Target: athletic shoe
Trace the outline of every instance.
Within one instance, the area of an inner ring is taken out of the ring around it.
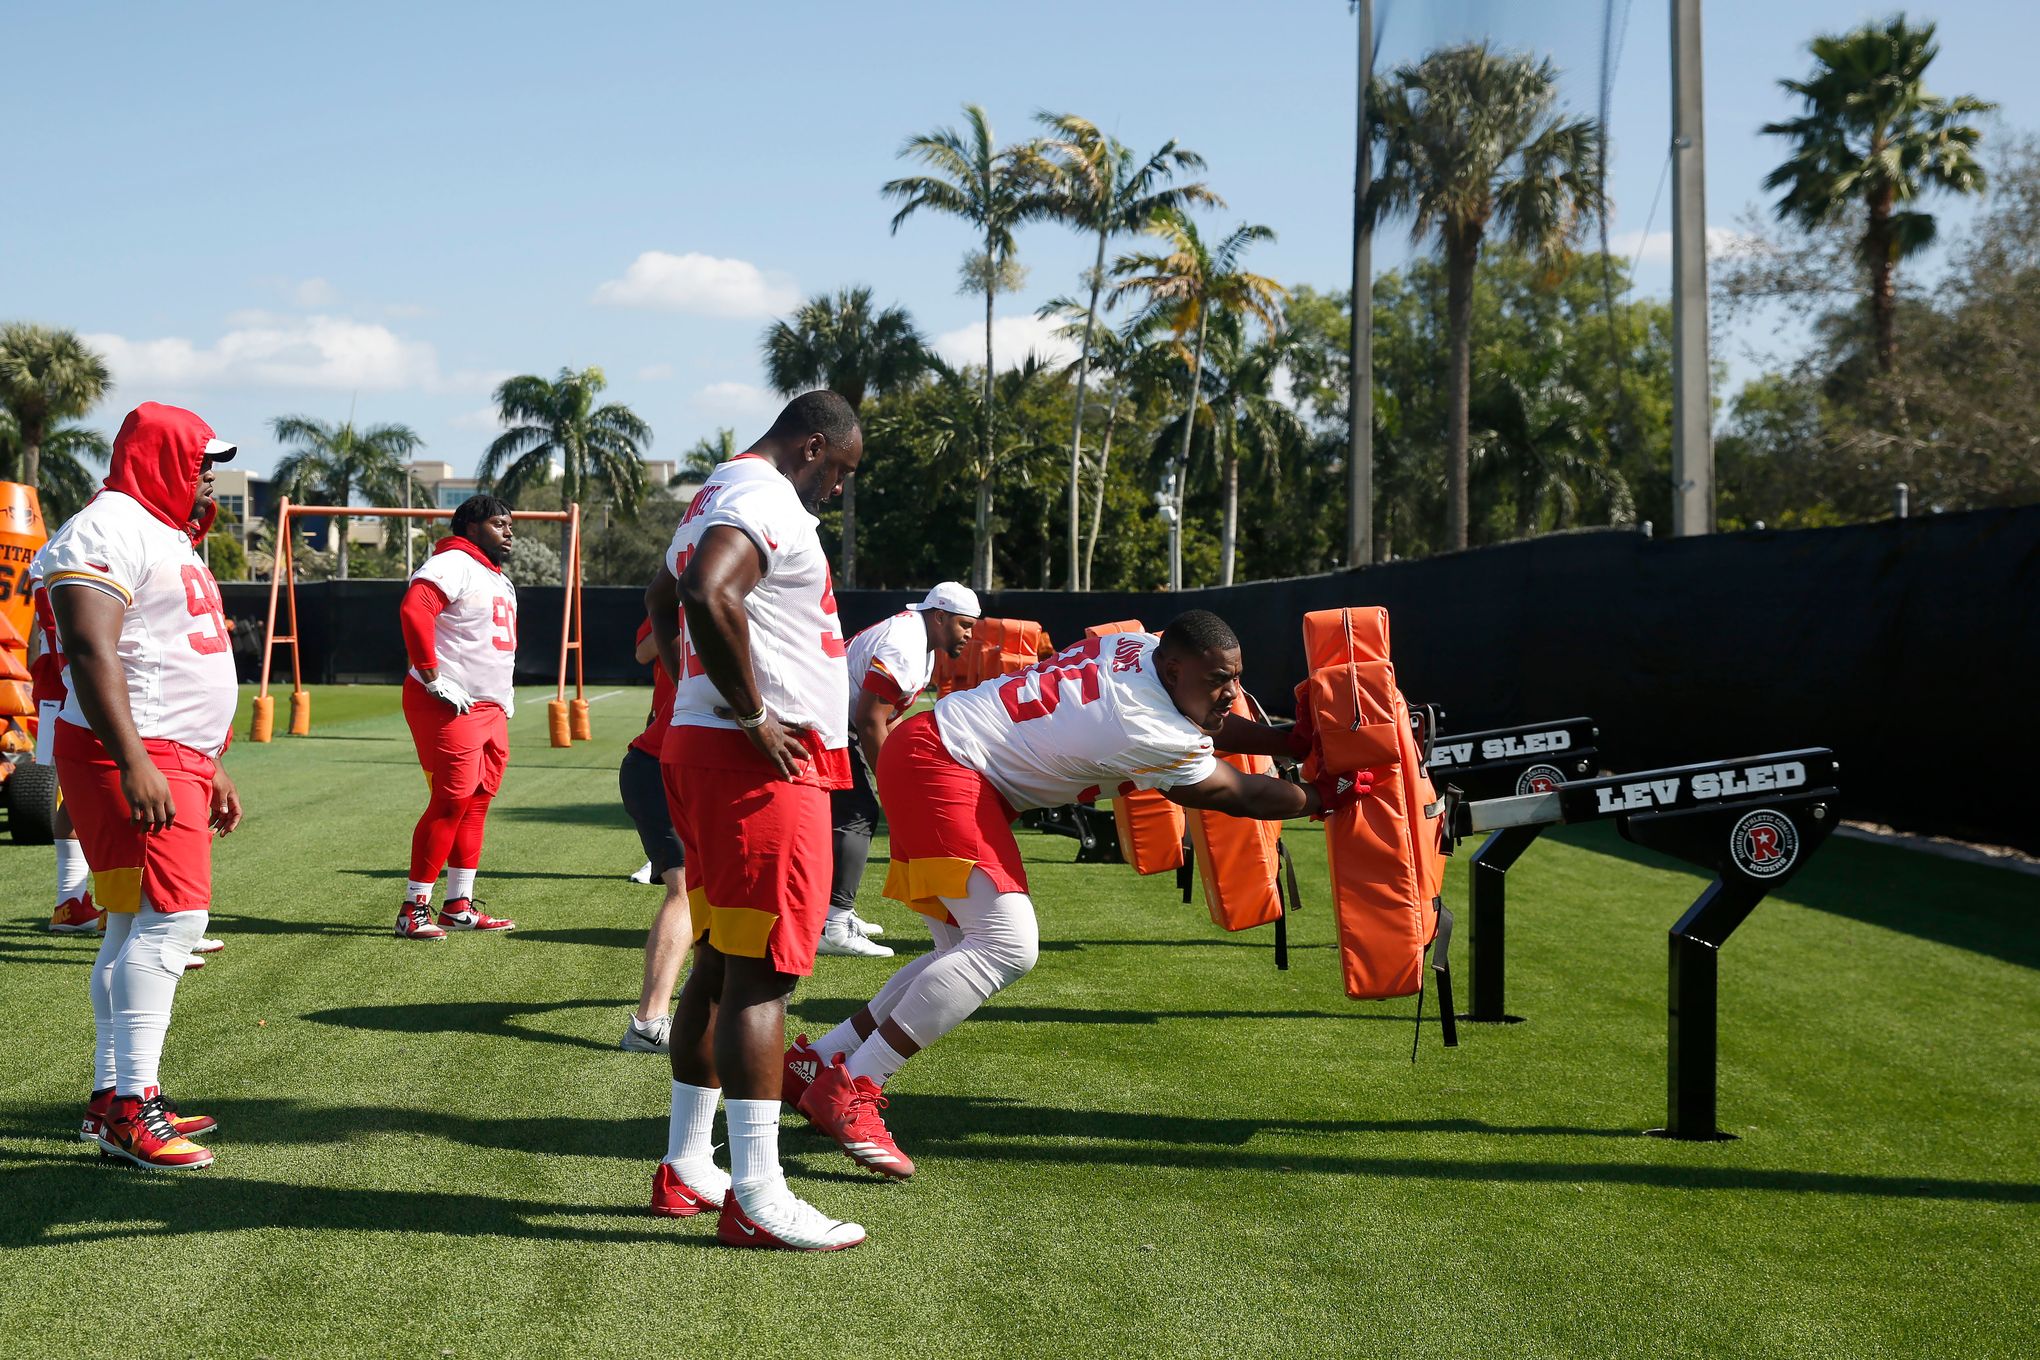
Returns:
[[[47,928],[50,933],[75,934],[88,933],[99,929],[103,914],[94,905],[88,890],[83,896],[67,899],[56,908]]]
[[[212,1152],[180,1135],[172,1124],[155,1087],[149,1087],[142,1097],[114,1097],[106,1123],[96,1138],[103,1154],[149,1170],[196,1170],[211,1166],[215,1157]]]
[[[647,860],[642,867],[628,876],[629,881],[640,884],[649,884],[653,881],[651,861]]]
[[[661,1015],[648,1022],[641,1021],[632,1013],[619,1044],[622,1050],[631,1052],[670,1053],[671,1015]]]
[[[79,1134],[80,1142],[96,1142],[109,1116],[114,1098],[114,1088],[109,1087],[91,1094]],[[174,1103],[159,1095],[158,1099],[172,1126],[181,1136],[194,1137],[210,1132],[217,1127],[217,1121],[212,1116],[198,1115],[184,1116],[179,1113]]]
[[[852,1078],[842,1055],[815,1076],[799,1106],[817,1130],[835,1139],[854,1162],[893,1178],[906,1179],[914,1175],[915,1165],[898,1147],[878,1112],[888,1103],[877,1083],[866,1077]]]
[[[650,1212],[657,1216],[685,1218],[707,1211],[720,1211],[729,1198],[729,1176],[718,1168],[710,1168],[715,1174],[713,1183],[702,1188],[689,1183],[673,1165],[662,1161],[658,1165],[653,1178]]]
[[[458,898],[449,900],[442,905],[438,915],[438,925],[446,931],[465,930],[488,932],[505,932],[515,929],[515,921],[491,916],[481,909],[485,904],[477,899]]]
[[[184,971],[188,973],[199,970],[206,966],[206,960],[196,952],[187,956],[184,965]]]
[[[801,1100],[823,1066],[820,1056],[811,1046],[806,1034],[799,1034],[783,1056],[782,1092],[781,1101],[786,1107],[798,1110]]]
[[[207,955],[219,952],[224,949],[224,942],[218,939],[203,938],[193,947],[192,953],[200,955]]]
[[[441,941],[446,938],[446,931],[432,922],[432,913],[426,898],[406,900],[398,912],[394,933],[399,938]]]
[[[776,1194],[746,1209],[734,1187],[723,1199],[717,1230],[717,1242],[734,1247],[816,1252],[841,1250],[858,1245],[866,1239],[861,1225],[833,1220],[794,1195],[781,1183]]]
[[[853,911],[846,917],[850,927],[857,933],[868,939],[873,939],[883,936],[886,932],[881,924],[865,920]]]
[[[894,956],[892,948],[871,941],[848,924],[837,920],[830,920],[825,926],[816,951],[822,955],[880,958]]]

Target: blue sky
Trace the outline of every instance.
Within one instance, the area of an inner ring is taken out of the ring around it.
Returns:
[[[986,5],[880,3],[860,5],[83,5],[15,7],[4,22],[11,209],[0,220],[0,315],[76,328],[113,357],[119,391],[91,420],[108,431],[140,399],[191,405],[266,468],[277,454],[266,422],[287,413],[411,424],[432,456],[469,470],[492,435],[488,390],[506,374],[597,364],[658,435],[651,455],[671,457],[721,424],[753,436],[778,404],[762,390],[756,339],[767,321],[805,294],[858,282],[909,308],[926,334],[959,359],[975,351],[983,304],[955,292],[965,227],[925,216],[891,234],[879,191],[905,135],[956,120],[963,101],[984,103],[1002,140],[1024,135],[1036,108],[1080,111],[1142,150],[1173,136],[1208,157],[1210,183],[1230,201],[1215,225],[1251,219],[1278,231],[1254,262],[1281,281],[1344,286],[1352,165],[1353,28],[1344,0]],[[1779,152],[1756,128],[1790,110],[1775,80],[1805,72],[1807,37],[1886,12],[1844,0],[1705,0],[1710,225],[1732,228]],[[1669,133],[1665,0],[1630,4],[1613,110],[1617,247],[1641,251],[1640,286],[1665,289],[1669,195],[1641,241]],[[1566,72],[1570,107],[1592,113],[1601,36],[1600,3],[1377,0],[1387,64],[1471,34],[1550,53]],[[2008,127],[2040,130],[2040,95],[2026,65],[2040,32],[2040,8],[2017,0],[1944,0],[1911,11],[1942,25],[1933,88],[1999,100]],[[1000,302],[1002,365],[1039,337],[1033,307],[1074,287],[1090,248],[1066,230],[1040,225],[1021,236],[1028,287]],[[1382,270],[1408,254],[1396,232],[1376,246]]]

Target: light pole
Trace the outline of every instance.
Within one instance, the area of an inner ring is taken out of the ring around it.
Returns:
[[[1368,140],[1366,100],[1372,72],[1372,0],[1358,0],[1358,78],[1350,336],[1348,499],[1346,565],[1350,568],[1366,565],[1373,559],[1371,411],[1371,228],[1365,208],[1371,181],[1371,151]]]
[[[1169,528],[1169,591],[1176,592],[1181,590],[1181,514],[1175,496],[1176,476],[1173,469],[1165,474],[1161,487],[1153,497],[1159,515]]]
[[[1672,526],[1674,537],[1713,532],[1715,503],[1709,379],[1701,27],[1700,0],[1671,0],[1673,259],[1673,373]]]

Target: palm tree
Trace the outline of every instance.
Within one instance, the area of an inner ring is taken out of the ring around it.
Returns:
[[[372,504],[409,505],[413,488],[405,464],[423,444],[412,429],[400,424],[383,424],[357,429],[351,419],[335,424],[300,415],[275,418],[270,426],[277,441],[293,446],[278,460],[272,477],[278,494],[302,502],[347,506],[358,492]],[[336,516],[339,534],[337,571],[340,579],[348,579],[348,515]]]
[[[1531,383],[1512,375],[1505,376],[1499,390],[1486,393],[1481,403],[1483,464],[1497,483],[1512,485],[1516,536],[1526,538],[1537,531],[1547,509],[1555,510],[1556,527],[1569,529],[1580,514],[1582,488],[1594,491],[1608,504],[1611,523],[1625,523],[1634,518],[1634,503],[1627,481],[1609,462],[1592,429],[1592,413],[1586,396],[1554,374],[1547,374]]]
[[[105,434],[67,421],[48,430],[44,437],[39,470],[39,494],[44,519],[51,532],[77,512],[97,492],[100,478],[87,465],[107,466],[112,448]],[[20,429],[10,413],[0,409],[0,467],[16,462],[21,448]]]
[[[678,468],[667,484],[669,488],[691,483],[698,484],[705,481],[720,464],[734,457],[737,453],[735,430],[728,427],[719,427],[714,435],[698,439],[681,457]]]
[[[1130,254],[1115,262],[1112,300],[1135,294],[1145,299],[1142,316],[1169,326],[1178,353],[1190,366],[1189,402],[1174,470],[1174,508],[1180,530],[1192,434],[1203,380],[1203,362],[1209,320],[1213,313],[1256,317],[1270,333],[1280,328],[1284,289],[1273,280],[1238,267],[1240,259],[1252,244],[1275,239],[1268,226],[1240,224],[1214,248],[1206,246],[1192,221],[1178,208],[1159,211],[1148,230],[1166,243],[1167,252]],[[1170,589],[1181,590],[1181,533],[1171,534]],[[1194,331],[1194,347],[1186,351],[1182,340]]]
[[[531,374],[504,380],[494,396],[505,431],[489,445],[478,471],[478,480],[512,503],[527,486],[549,482],[555,459],[560,467],[562,508],[595,491],[627,513],[634,514],[644,494],[644,451],[653,442],[650,426],[620,402],[596,406],[595,399],[607,386],[602,369],[593,366],[577,371],[563,367],[553,382]]]
[[[1997,106],[1969,95],[1945,98],[1929,94],[1922,84],[1925,69],[1938,53],[1933,23],[1911,27],[1902,14],[1840,35],[1821,35],[1809,44],[1816,66],[1808,80],[1781,80],[1782,87],[1805,102],[1805,112],[1796,119],[1764,125],[1763,132],[1789,139],[1794,150],[1765,180],[1766,189],[1784,189],[1775,214],[1810,230],[1834,219],[1859,200],[1867,210],[1860,250],[1866,272],[1878,366],[1888,373],[1895,363],[1896,263],[1924,249],[1936,236],[1934,215],[1898,206],[1914,202],[1934,188],[1962,194],[1982,193],[1987,175],[1973,153],[1982,131],[1967,119]]]
[[[104,358],[89,348],[73,331],[17,321],[0,327],[0,405],[14,418],[19,444],[18,479],[31,486],[40,486],[40,461],[44,444],[53,425],[60,420],[81,416],[112,388],[112,380]]]
[[[906,387],[924,371],[927,361],[925,345],[906,310],[896,306],[873,312],[869,287],[859,287],[810,298],[789,321],[775,321],[760,340],[768,382],[784,397],[822,385],[842,397],[858,412],[867,394],[882,396]],[[856,586],[855,476],[842,483],[842,584]]]
[[[1221,379],[1211,399],[1221,460],[1221,486],[1224,510],[1221,543],[1220,586],[1232,585],[1235,570],[1241,454],[1243,446],[1264,477],[1280,477],[1282,450],[1302,444],[1308,433],[1298,413],[1275,396],[1275,383],[1289,349],[1284,333],[1272,333],[1246,344],[1236,319],[1225,327],[1226,339],[1217,369]]]
[[[1073,228],[1096,235],[1096,258],[1087,278],[1089,297],[1078,339],[1080,344],[1070,454],[1068,578],[1073,589],[1078,579],[1079,476],[1088,368],[1098,329],[1098,301],[1105,274],[1105,251],[1111,237],[1144,231],[1160,211],[1200,205],[1222,207],[1224,202],[1203,183],[1173,184],[1174,175],[1204,169],[1203,157],[1171,140],[1142,162],[1132,150],[1078,115],[1040,113],[1036,117],[1050,132],[1042,153],[1053,174],[1049,186],[1052,214]]]
[[[1447,544],[1453,549],[1467,546],[1467,486],[1473,285],[1483,241],[1491,229],[1548,261],[1558,260],[1604,204],[1594,176],[1601,136],[1592,119],[1565,119],[1554,113],[1558,72],[1550,61],[1495,50],[1484,41],[1440,49],[1376,82],[1368,94],[1369,134],[1383,149],[1383,163],[1371,183],[1365,211],[1374,226],[1391,217],[1410,215],[1412,239],[1421,241],[1435,232],[1443,246],[1448,286]]]
[[[1090,324],[1090,311],[1070,297],[1053,299],[1041,309],[1041,316],[1061,316],[1065,323],[1056,332],[1058,338],[1077,342],[1087,333],[1091,338],[1088,360],[1081,358],[1071,367],[1080,369],[1094,363],[1104,376],[1100,387],[1110,392],[1103,438],[1094,457],[1095,477],[1089,525],[1085,532],[1078,589],[1091,590],[1096,543],[1101,529],[1113,441],[1123,403],[1132,396],[1137,407],[1142,393],[1164,386],[1160,371],[1164,361],[1173,362],[1173,355],[1153,342],[1154,321],[1138,315],[1121,331]]]
[[[882,187],[882,196],[902,203],[891,222],[892,233],[915,212],[926,209],[962,219],[983,235],[983,249],[967,255],[962,268],[962,293],[982,292],[985,302],[985,369],[982,377],[979,463],[987,468],[996,462],[992,448],[994,392],[993,311],[996,294],[1017,290],[1025,277],[1015,258],[1015,230],[1021,223],[1045,214],[1051,207],[1039,147],[1031,142],[996,149],[985,110],[974,104],[964,105],[968,134],[951,127],[909,137],[897,155],[920,161],[929,172],[890,180]],[[972,584],[988,590],[991,576],[990,482],[981,480],[975,536],[979,555],[972,567]]]

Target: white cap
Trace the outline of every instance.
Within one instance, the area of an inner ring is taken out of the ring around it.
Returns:
[[[910,610],[921,611],[939,609],[974,619],[982,617],[982,610],[977,596],[972,590],[958,582],[944,581],[935,586],[921,603],[907,606]]]
[[[214,437],[208,440],[203,453],[217,463],[230,462],[237,452],[237,444]]]

